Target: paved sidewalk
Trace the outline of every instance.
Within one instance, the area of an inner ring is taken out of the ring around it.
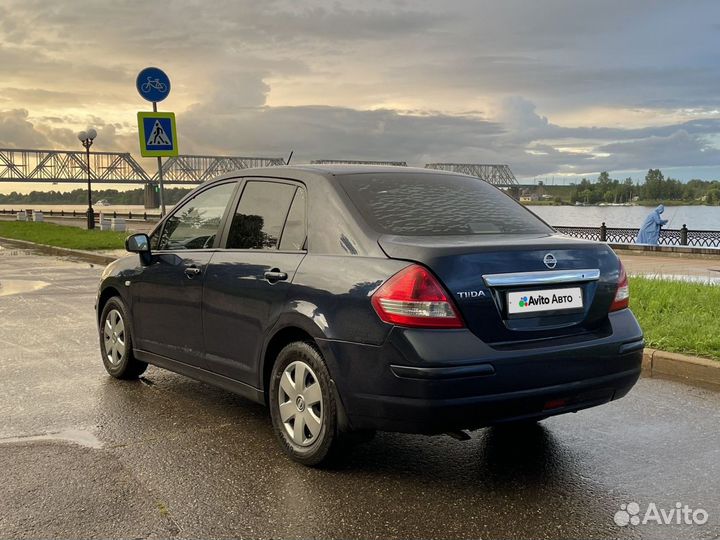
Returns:
[[[672,278],[691,278],[720,284],[720,259],[689,258],[663,255],[645,255],[629,254],[619,251],[617,252],[630,275],[642,275]]]

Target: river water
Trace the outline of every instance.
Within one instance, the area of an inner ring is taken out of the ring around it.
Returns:
[[[528,208],[550,224],[556,226],[576,226],[599,227],[604,221],[607,227],[615,227],[619,228],[628,227],[637,228],[641,225],[645,218],[655,207],[627,206],[528,206]],[[685,223],[690,230],[720,230],[720,207],[702,206],[668,206],[661,217],[670,221],[665,228],[672,229],[680,229]]]
[[[599,227],[603,221],[609,227],[639,227],[647,215],[655,207],[627,206],[531,206],[526,207],[551,225],[558,226],[578,226]],[[666,228],[679,229],[685,223],[690,230],[720,230],[720,207],[700,206],[668,206],[662,217],[670,221]],[[65,205],[28,204],[24,205],[0,205],[0,209],[18,209],[22,207],[45,211],[53,210],[58,212],[62,209],[66,211],[83,213],[86,209],[86,205]],[[95,212],[110,212],[115,211],[125,213],[129,211],[140,214],[145,211],[143,205],[113,205],[109,206],[95,206]],[[150,215],[159,215],[159,209],[146,210]]]

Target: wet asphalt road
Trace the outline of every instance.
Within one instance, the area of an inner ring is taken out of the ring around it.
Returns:
[[[600,408],[546,420],[534,428],[521,431],[490,429],[475,432],[471,441],[460,442],[450,438],[383,434],[352,450],[329,470],[312,470],[289,462],[276,446],[265,409],[226,392],[153,367],[140,382],[120,382],[106,375],[99,360],[93,305],[100,267],[0,248],[0,537],[178,537],[505,538],[528,537],[555,538],[719,538],[720,534],[720,393],[668,381],[643,378],[628,397]],[[618,527],[612,516],[628,502],[639,502],[643,513],[649,502],[670,511],[677,501],[709,512],[706,525],[643,525]]]

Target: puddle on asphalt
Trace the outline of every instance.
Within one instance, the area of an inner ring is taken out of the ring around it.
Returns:
[[[0,282],[0,297],[5,296],[24,293],[37,291],[49,285],[48,282],[41,281],[19,280],[8,280],[2,279]]]
[[[0,444],[16,443],[21,442],[50,441],[64,441],[74,443],[86,447],[96,449],[102,448],[102,444],[91,432],[74,429],[67,429],[61,431],[38,435],[22,436],[16,437],[0,438]]]

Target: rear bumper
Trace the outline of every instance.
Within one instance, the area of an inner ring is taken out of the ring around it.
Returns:
[[[352,427],[358,429],[372,429],[416,433],[436,433],[458,429],[473,429],[506,422],[539,418],[576,411],[603,404],[626,395],[639,378],[640,368],[613,375],[547,387],[496,394],[453,399],[413,398],[373,395],[356,395],[351,401],[351,411],[348,415]]]
[[[321,346],[352,427],[358,429],[375,429],[419,433],[434,433],[457,429],[472,429],[508,421],[545,417],[595,406],[625,396],[640,376],[643,344],[642,332],[629,309],[609,315],[613,332],[609,336],[571,344],[544,344],[540,347],[499,351],[488,346],[467,330],[419,330],[395,328],[381,347],[334,341],[320,341]]]

